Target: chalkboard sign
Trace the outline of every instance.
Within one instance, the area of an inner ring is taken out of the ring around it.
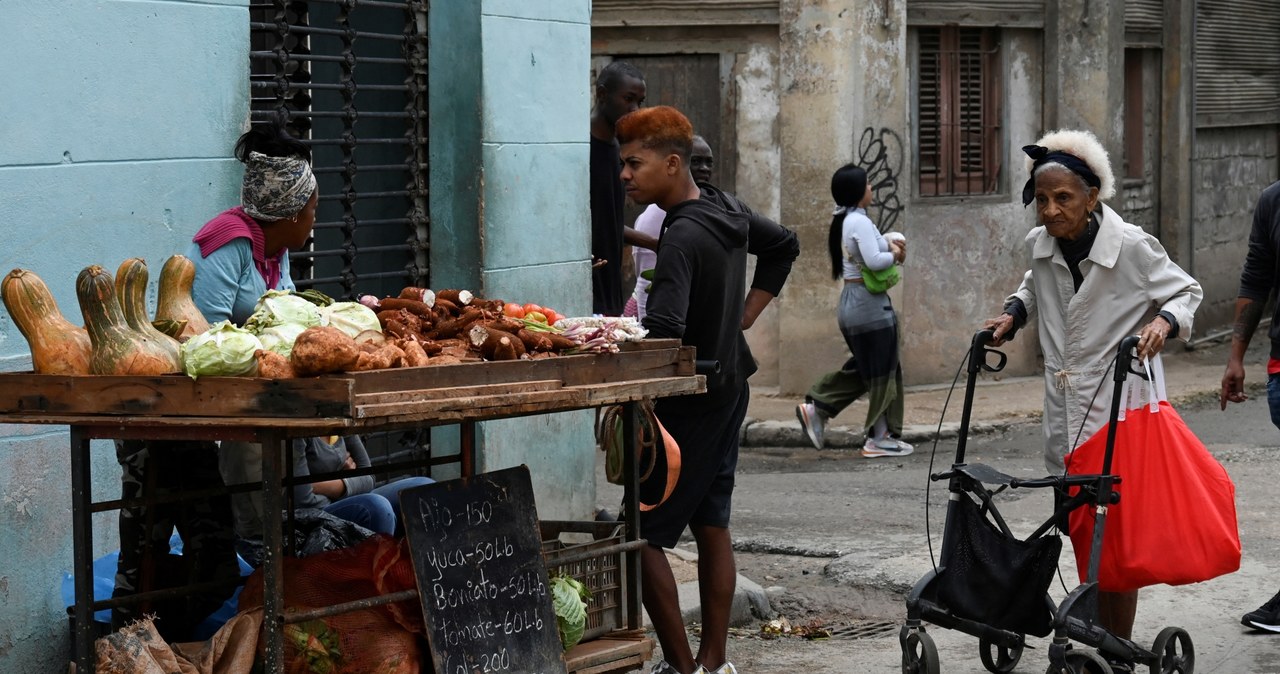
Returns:
[[[513,674],[566,674],[546,570],[542,557],[538,523],[528,467],[519,467],[403,490],[399,496],[436,674],[480,674],[509,672]]]

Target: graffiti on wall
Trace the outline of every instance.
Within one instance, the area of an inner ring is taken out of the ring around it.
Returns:
[[[901,139],[895,131],[887,128],[876,129],[868,127],[863,132],[858,144],[857,164],[866,170],[868,183],[872,191],[872,201],[868,209],[868,215],[882,232],[893,231],[904,208],[898,194],[898,177],[903,165],[903,147]]]

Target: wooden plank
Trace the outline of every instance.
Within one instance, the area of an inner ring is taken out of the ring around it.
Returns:
[[[24,373],[0,373],[0,414],[130,415],[201,417],[258,417],[293,418],[351,416],[353,412],[351,397],[353,384],[348,377],[326,377],[278,380],[242,377],[203,377],[196,381],[181,374],[149,377],[99,375],[79,376]]]
[[[485,385],[511,382],[559,379],[569,386],[692,374],[693,351],[691,347],[669,348],[650,348],[646,345],[618,353],[588,354],[529,360],[471,363],[350,373],[356,395],[386,391]],[[675,340],[660,340],[669,343]]]
[[[359,411],[360,407],[378,405],[385,406],[393,403],[416,402],[446,398],[481,396],[514,392],[543,391],[564,387],[560,380],[538,380],[499,384],[460,387],[389,391],[356,395],[354,403],[357,409],[357,416],[362,416]]]
[[[307,437],[319,435],[355,433],[353,420],[345,417],[333,418],[288,419],[261,417],[226,418],[181,416],[123,416],[44,414],[0,414],[0,423],[63,425],[76,426],[86,430],[92,438],[185,439],[205,438],[212,439],[251,439],[253,435],[275,428],[291,437]]]
[[[620,637],[608,636],[575,645],[564,654],[568,670],[574,674],[593,674],[618,671],[629,671],[624,668],[633,663],[637,668],[651,657],[653,649],[653,639],[641,635],[630,637]]]
[[[510,407],[514,412],[532,404],[553,403],[576,405],[579,397],[563,388],[548,390],[513,392],[505,394],[493,392],[483,395],[462,396],[415,401],[403,401],[394,403],[363,405],[357,407],[357,418],[383,417],[405,415],[420,415],[429,416],[456,411],[473,411],[477,413],[485,413]]]
[[[383,429],[388,426],[437,425],[582,409],[648,398],[705,392],[705,376],[691,377],[672,377],[570,387],[558,391],[526,394],[526,398],[518,404],[510,403],[490,406],[484,401],[465,404],[438,404],[446,401],[428,402],[420,411],[383,417],[365,416],[359,419],[359,427]]]

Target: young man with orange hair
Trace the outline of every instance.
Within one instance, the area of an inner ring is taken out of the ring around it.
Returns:
[[[657,418],[681,448],[681,472],[675,487],[666,501],[640,515],[641,533],[651,544],[641,551],[644,605],[654,625],[665,659],[653,667],[652,674],[737,674],[726,656],[728,625],[737,575],[729,526],[740,429],[750,396],[746,380],[757,369],[743,334],[782,287],[800,250],[793,232],[753,212],[734,197],[709,185],[698,186],[688,170],[694,132],[687,118],[673,107],[661,106],[638,110],[620,118],[617,127],[623,165],[621,177],[627,195],[638,204],[656,204],[665,211],[644,323],[652,338],[680,338],[683,344],[696,347],[698,360],[719,362],[720,370],[707,376],[707,393],[659,400],[654,407]],[[675,581],[663,548],[673,548],[688,525],[697,543],[703,627],[697,658],[693,656],[684,629]],[[750,292],[745,289],[748,253],[758,258]],[[639,487],[643,501],[653,485]]]

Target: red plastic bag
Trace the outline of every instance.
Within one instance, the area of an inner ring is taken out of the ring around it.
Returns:
[[[1114,488],[1122,497],[1107,512],[1099,574],[1099,589],[1110,592],[1125,592],[1155,584],[1178,585],[1204,581],[1239,569],[1241,550],[1236,518],[1234,485],[1222,465],[1211,455],[1167,401],[1160,401],[1154,412],[1145,406],[1129,411],[1125,419],[1117,422],[1111,473],[1123,478]],[[1096,507],[1079,507],[1069,514],[1069,528],[1081,580],[1085,583],[1094,527]],[[1104,427],[1066,458],[1069,475],[1099,474],[1102,470],[1108,427]]]

